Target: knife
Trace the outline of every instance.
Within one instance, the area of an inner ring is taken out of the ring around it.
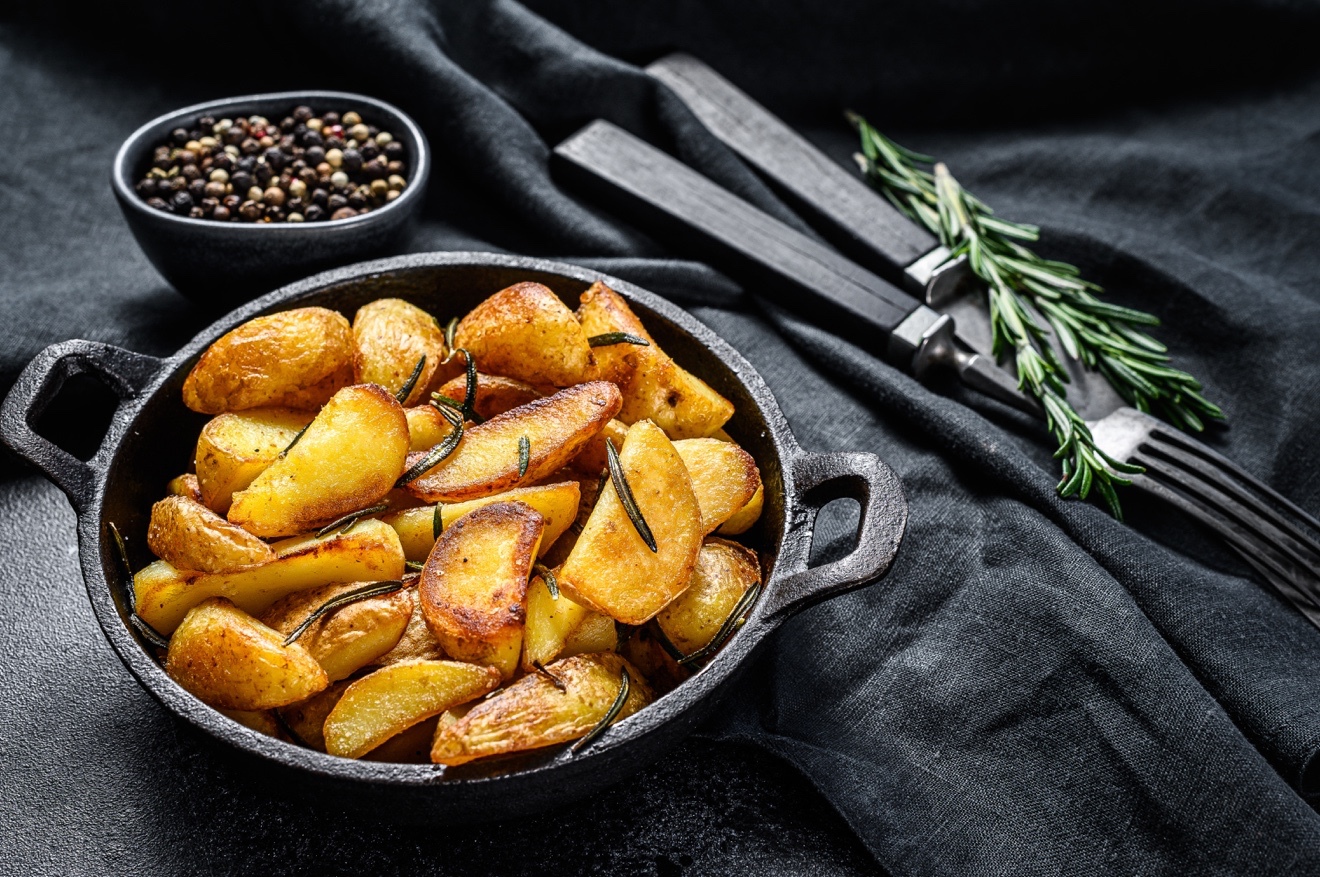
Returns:
[[[1014,377],[997,367],[990,357],[974,351],[958,337],[954,319],[929,307],[919,299],[844,257],[838,251],[784,224],[665,153],[608,122],[596,120],[555,147],[556,170],[620,210],[624,215],[646,222],[669,237],[737,262],[740,269],[770,281],[756,293],[796,311],[825,309],[834,319],[829,324],[918,378],[941,369],[951,370],[968,387],[1026,412],[1039,415],[1038,405],[1019,391]]]

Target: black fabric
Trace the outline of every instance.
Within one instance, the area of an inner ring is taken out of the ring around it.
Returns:
[[[3,29],[1,116],[20,132],[1,171],[4,267],[0,282],[5,334],[0,373],[6,384],[43,344],[84,336],[157,353],[171,352],[209,317],[168,290],[133,245],[104,183],[114,148],[141,120],[187,102],[253,90],[332,86],[367,91],[399,104],[423,124],[438,155],[426,221],[411,249],[492,248],[551,255],[604,268],[684,303],[746,355],[770,383],[805,448],[875,450],[901,473],[911,505],[911,525],[895,570],[881,583],[807,611],[781,633],[729,707],[702,733],[770,750],[805,773],[890,873],[1305,874],[1320,871],[1320,820],[1304,796],[1320,787],[1310,763],[1320,744],[1320,635],[1252,579],[1238,558],[1178,514],[1127,495],[1128,527],[1091,506],[1057,499],[1049,450],[1026,419],[947,387],[938,394],[796,316],[764,307],[728,278],[673,252],[565,190],[547,169],[550,145],[599,116],[639,133],[783,219],[807,227],[637,66],[671,49],[691,50],[798,125],[842,163],[853,147],[837,111],[851,105],[909,146],[942,156],[966,185],[1010,217],[1042,224],[1045,252],[1078,262],[1118,300],[1162,315],[1161,337],[1225,408],[1230,423],[1207,440],[1313,512],[1320,511],[1320,345],[1320,255],[1320,84],[1311,49],[1320,12],[1309,4],[1234,2],[1148,5],[1012,3],[557,3],[338,2],[171,9],[129,4],[75,32],[64,26],[73,8],[50,4]],[[829,518],[824,552],[847,550],[849,518]],[[198,65],[201,37],[223,48]]]

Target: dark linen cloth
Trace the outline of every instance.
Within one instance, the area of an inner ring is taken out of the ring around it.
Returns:
[[[1253,580],[1240,560],[1178,514],[1126,494],[1127,527],[1089,505],[1057,499],[1049,448],[1028,420],[948,386],[937,393],[707,267],[687,260],[569,191],[549,172],[549,148],[592,118],[604,117],[646,137],[791,224],[808,227],[637,67],[674,48],[694,52],[799,126],[842,163],[854,146],[838,111],[855,107],[906,145],[941,156],[968,187],[1010,217],[1043,225],[1045,253],[1077,262],[1119,302],[1155,311],[1168,323],[1157,333],[1229,415],[1207,440],[1313,512],[1320,511],[1320,295],[1320,84],[1312,47],[1320,12],[1308,4],[1230,2],[1149,6],[1123,2],[800,3],[422,3],[329,1],[159,10],[154,4],[122,4],[111,14],[51,3],[4,28],[0,99],[11,135],[10,159],[0,168],[4,387],[45,343],[88,336],[159,354],[173,351],[210,317],[166,288],[133,245],[104,184],[114,147],[145,118],[189,102],[248,91],[342,86],[399,103],[423,125],[437,154],[427,218],[411,249],[494,249],[550,255],[603,268],[682,302],[747,356],[772,386],[804,448],[876,451],[902,475],[912,523],[895,568],[883,582],[808,610],[784,629],[705,736],[751,743],[792,763],[832,803],[887,872],[923,874],[1320,874],[1320,822],[1306,797],[1320,789],[1320,634]],[[849,518],[830,516],[821,540],[824,555],[848,550]]]

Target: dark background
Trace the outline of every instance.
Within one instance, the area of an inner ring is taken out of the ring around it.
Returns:
[[[93,9],[57,0],[6,12],[0,27],[0,127],[11,151],[0,172],[0,391],[43,345],[79,336],[168,355],[215,316],[169,290],[133,243],[108,190],[109,162],[122,138],[155,114],[212,97],[303,87],[365,91],[399,104],[423,124],[437,153],[426,222],[409,249],[495,248],[597,264],[686,304],[749,357],[777,394],[804,448],[877,450],[902,473],[914,521],[899,564],[883,585],[821,607],[790,626],[707,732],[624,786],[539,818],[477,829],[350,819],[268,787],[160,709],[126,674],[97,632],[77,573],[72,513],[59,493],[6,456],[0,486],[0,722],[7,742],[0,779],[0,860],[16,873],[347,872],[715,874],[984,873],[1315,873],[1320,830],[1302,776],[1320,741],[1320,654],[1312,631],[1251,582],[1239,562],[1175,515],[1131,501],[1129,530],[1090,508],[1052,500],[1049,454],[1021,421],[983,404],[972,414],[786,316],[762,311],[733,284],[564,192],[545,171],[546,147],[600,114],[645,134],[779,215],[800,222],[744,169],[697,136],[629,69],[677,48],[697,54],[845,162],[853,144],[838,112],[851,106],[905,144],[945,157],[962,180],[1008,216],[1042,224],[1049,253],[1078,261],[1120,300],[1164,315],[1160,335],[1228,410],[1233,426],[1210,439],[1312,511],[1320,507],[1317,378],[1320,92],[1314,3],[787,2],[513,3],[104,4]],[[76,388],[43,427],[73,448],[94,449],[105,399]],[[829,520],[824,541],[840,551],[850,521],[845,511]]]

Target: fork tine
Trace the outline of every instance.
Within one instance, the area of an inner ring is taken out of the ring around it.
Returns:
[[[1316,627],[1320,629],[1320,610],[1288,581],[1275,573],[1266,565],[1260,562],[1249,553],[1231,545],[1236,553],[1241,557],[1285,599],[1301,614]]]

